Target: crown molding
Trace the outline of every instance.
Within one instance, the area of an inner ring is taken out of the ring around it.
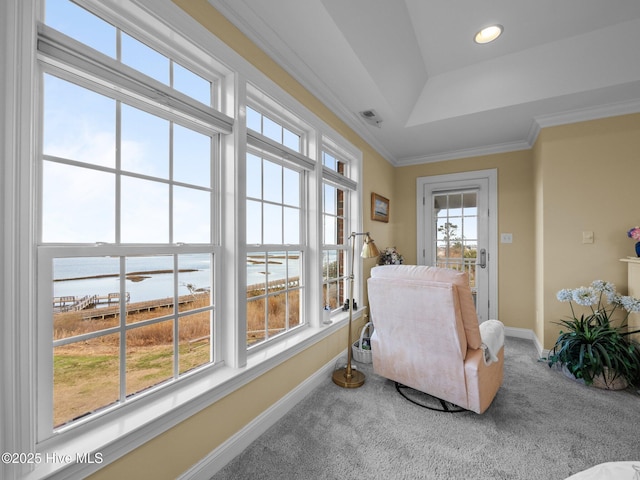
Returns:
[[[405,157],[398,159],[398,166],[407,166],[461,159],[509,152],[529,149],[531,146],[528,141],[522,141],[510,142],[466,149],[454,150],[447,152],[423,156]]]
[[[640,98],[632,101],[619,102],[573,110],[556,114],[538,116],[534,117],[534,121],[538,124],[539,128],[543,128],[586,121],[594,120],[602,118],[631,114],[640,112]]]

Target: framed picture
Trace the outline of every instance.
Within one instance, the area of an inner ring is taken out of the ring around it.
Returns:
[[[389,199],[375,193],[371,193],[371,216],[372,220],[387,222],[389,221]]]

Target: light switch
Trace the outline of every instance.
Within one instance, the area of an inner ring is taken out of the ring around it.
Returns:
[[[512,243],[513,239],[513,237],[512,233],[501,233],[501,243]]]
[[[583,231],[582,234],[582,243],[585,244],[590,244],[594,243],[594,232],[592,231]]]

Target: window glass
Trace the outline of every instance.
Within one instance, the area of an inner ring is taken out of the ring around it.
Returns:
[[[178,125],[174,123],[173,130],[173,179],[176,181],[207,187],[211,186],[211,154],[212,150],[211,145],[211,137]]]
[[[119,382],[120,378],[119,356],[118,349],[120,334],[116,333],[53,348],[53,427],[59,427],[84,417],[103,408],[119,402],[120,394]]]
[[[246,107],[246,118],[247,128],[248,128],[260,133],[262,132],[262,115],[258,112],[250,107]]]
[[[247,183],[246,187],[247,191],[247,196],[253,198],[262,198],[262,185],[263,181],[262,174],[262,162],[261,158],[248,152],[247,155],[247,169],[246,173]]]
[[[323,184],[323,198],[322,203],[323,225],[323,297],[325,306],[332,310],[340,309],[344,304],[347,298],[346,288],[347,284],[347,275],[345,267],[348,257],[348,248],[347,236],[351,231],[349,227],[350,220],[349,216],[348,201],[352,194],[350,190],[326,181]],[[338,155],[323,149],[322,156],[323,166],[340,174],[344,175],[348,164]]]
[[[211,203],[212,199],[211,192],[176,186],[173,189],[173,243],[211,243]]]
[[[43,242],[55,243],[60,242],[78,243],[115,242],[115,176],[110,173],[58,163],[44,161],[42,166],[43,170],[42,203],[42,236]]]
[[[123,104],[121,108],[121,164],[123,170],[134,172],[166,179],[169,178],[169,146],[170,122],[136,108]]]
[[[67,35],[113,58],[116,58],[116,28],[68,0],[46,0],[46,6],[45,17],[46,24]]]
[[[51,75],[44,75],[43,139],[43,154],[108,167],[114,167],[116,155],[116,102],[112,99]]]
[[[122,401],[131,395],[159,385],[188,371],[212,362],[213,304],[211,295],[212,259],[209,254],[53,258],[53,426],[58,427]],[[177,320],[179,337],[177,349],[173,340]],[[121,350],[120,335],[125,335],[125,351]],[[120,378],[125,380],[125,390],[120,392]],[[178,367],[174,372],[175,356],[179,358]],[[124,369],[119,359],[125,355]]]
[[[212,86],[211,82],[198,75],[178,64],[179,63],[172,62],[173,68],[173,87],[177,90],[193,98],[206,105],[211,106],[212,104]]]
[[[53,332],[50,357],[41,352],[39,359],[53,376],[39,383],[49,389],[36,392],[40,403],[51,412],[52,430],[126,401],[131,397],[179,378],[194,369],[214,363],[215,304],[212,291],[214,239],[213,210],[219,203],[212,180],[214,156],[213,137],[174,123],[173,117],[162,115],[163,105],[153,104],[144,109],[127,104],[126,85],[117,84],[118,74],[94,83],[94,72],[51,73],[47,63],[43,67],[41,189],[41,233],[39,275],[51,283],[51,305],[48,310]],[[47,24],[101,52],[115,57],[116,36],[121,35],[121,61],[142,73],[141,81],[155,85],[145,75],[170,85],[172,67],[176,88],[198,101],[211,104],[211,83],[68,1],[50,0],[46,1]],[[182,103],[175,100],[173,109],[180,110]],[[180,254],[175,253],[175,243],[181,243]],[[200,253],[204,244],[210,253]],[[88,244],[93,254],[86,256]]]
[[[300,144],[300,136],[289,130],[285,128],[283,130],[283,136],[282,141],[283,145],[295,151],[299,152],[301,151]]]
[[[170,74],[169,59],[141,42],[122,32],[121,37],[121,61],[125,64],[148,76],[165,84],[170,86]]]
[[[302,254],[298,251],[276,251],[272,252],[252,253],[247,259],[247,345],[251,347],[257,345],[303,324],[301,312],[301,303],[300,299],[302,288],[301,277]]]
[[[258,132],[274,141],[287,147],[297,152],[301,152],[301,136],[265,115],[248,106],[246,108],[246,118],[247,128]]]
[[[267,201],[282,203],[283,196],[282,187],[283,167],[270,161],[264,160],[262,168],[263,182],[263,186],[264,190],[263,195],[263,199]]]
[[[282,135],[282,126],[265,116],[263,116],[262,123],[263,130],[262,133],[267,137],[281,144],[283,140]]]
[[[169,243],[169,186],[165,184],[132,177],[123,177],[121,181],[121,196],[122,200],[121,223],[121,243]]]

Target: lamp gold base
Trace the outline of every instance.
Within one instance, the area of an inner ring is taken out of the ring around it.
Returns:
[[[347,373],[347,368],[345,367],[334,371],[332,379],[334,383],[341,387],[346,388],[357,388],[361,386],[365,383],[365,376],[362,372],[352,369],[350,377],[349,379]]]

